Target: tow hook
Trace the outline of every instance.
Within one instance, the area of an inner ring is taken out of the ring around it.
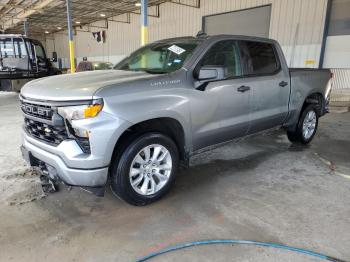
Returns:
[[[53,180],[52,180],[45,175],[41,175],[40,178],[41,183],[43,191],[45,192],[43,193],[53,193],[57,191],[57,189]]]

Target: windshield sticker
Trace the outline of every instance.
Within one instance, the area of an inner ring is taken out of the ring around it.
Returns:
[[[171,46],[167,49],[173,52],[178,55],[179,55],[185,52],[186,50],[176,45],[173,45]]]

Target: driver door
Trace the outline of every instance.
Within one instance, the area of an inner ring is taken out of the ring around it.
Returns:
[[[202,91],[196,90],[197,96],[195,99],[196,103],[191,103],[192,125],[194,150],[198,150],[206,147],[224,142],[246,135],[250,122],[250,90],[244,85],[245,79],[241,78],[242,72],[239,47],[237,41],[233,40],[224,40],[216,43],[211,47],[201,60],[198,67],[210,66],[214,67],[217,66],[224,67],[225,71],[225,75],[224,79],[212,81],[205,83],[207,87]]]
[[[35,55],[36,61],[33,62],[36,64],[36,67],[39,74],[40,75],[46,75],[48,71],[48,63],[44,49],[40,43],[35,41],[33,41],[33,50]]]

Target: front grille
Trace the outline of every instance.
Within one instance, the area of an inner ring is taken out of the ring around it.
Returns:
[[[51,120],[53,113],[51,106],[38,104],[29,103],[27,102],[21,101],[21,108],[23,112],[24,113],[28,115],[47,120]]]
[[[53,126],[40,122],[30,119],[26,118],[24,119],[25,125],[25,129],[29,135],[33,136],[33,137],[50,144],[56,145],[56,146],[60,144],[64,140],[68,139],[68,135],[65,126],[59,127]]]
[[[31,103],[26,100],[21,100],[21,108],[24,114],[24,128],[28,135],[39,140],[47,143],[54,146],[58,146],[62,142],[68,139],[75,140],[78,144],[84,153],[91,154],[91,151],[89,138],[85,138],[76,136],[75,132],[68,121],[64,121],[64,119],[55,112],[56,108],[49,105],[36,104],[35,102]],[[61,117],[62,123],[58,124],[57,123],[57,119]],[[57,124],[54,125],[53,122]]]
[[[33,137],[39,140],[43,141],[52,145],[57,146],[63,141],[68,139],[74,139],[78,144],[81,148],[84,153],[89,154],[91,153],[89,138],[83,138],[74,136],[74,135],[70,138],[65,127],[66,126],[58,127],[50,125],[30,119],[26,118],[24,120],[25,124],[24,127],[27,133]]]

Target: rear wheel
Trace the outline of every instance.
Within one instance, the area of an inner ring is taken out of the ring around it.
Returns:
[[[318,126],[319,112],[316,106],[314,105],[308,105],[304,110],[301,115],[296,129],[294,132],[288,131],[287,132],[288,139],[293,143],[298,143],[307,144],[311,142],[313,138],[316,133]]]
[[[160,198],[168,192],[174,182],[179,160],[178,150],[174,142],[167,136],[157,133],[150,133],[141,136],[130,143],[119,158],[112,160],[117,162],[113,164],[112,172],[111,187],[113,192],[119,197],[131,204],[139,206],[149,204]]]

